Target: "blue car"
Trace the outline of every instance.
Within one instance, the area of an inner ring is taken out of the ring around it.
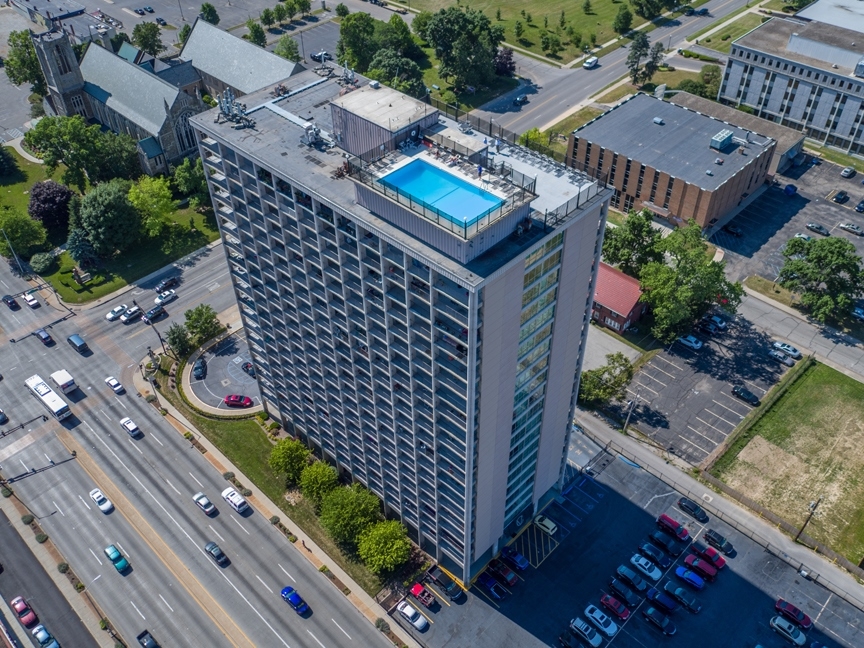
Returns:
[[[501,551],[501,557],[513,567],[518,570],[522,571],[528,568],[529,564],[528,560],[513,547],[511,546],[505,546]]]
[[[678,602],[666,593],[656,588],[652,587],[647,590],[646,598],[654,603],[662,612],[671,613],[679,608]]]
[[[287,586],[281,590],[281,597],[293,608],[298,615],[302,615],[309,611],[309,607],[295,589],[289,586]]]
[[[704,585],[704,580],[694,572],[683,567],[679,566],[675,571],[676,576],[690,586],[697,590],[703,589]]]
[[[489,594],[494,600],[503,601],[506,597],[506,591],[489,573],[485,571],[478,576],[477,581]]]

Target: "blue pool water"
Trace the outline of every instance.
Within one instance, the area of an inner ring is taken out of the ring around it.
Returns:
[[[418,159],[378,180],[384,185],[438,212],[451,221],[460,225],[469,226],[500,206],[504,201],[489,192],[477,187],[446,171]]]

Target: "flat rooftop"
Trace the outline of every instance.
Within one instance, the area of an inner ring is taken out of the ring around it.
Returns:
[[[795,14],[798,17],[864,33],[864,6],[859,2],[851,2],[847,0],[818,0]]]
[[[495,163],[506,162],[515,170],[536,180],[537,197],[531,202],[533,225],[529,233],[517,239],[509,237],[465,266],[357,204],[354,179],[336,177],[336,171],[346,163],[345,152],[336,146],[309,146],[301,141],[310,123],[316,125],[326,141],[333,128],[329,103],[336,100],[343,106],[347,97],[362,97],[361,107],[369,102],[363,90],[368,80],[358,77],[360,88],[346,94],[337,77],[323,78],[313,70],[306,70],[281,81],[287,93],[277,98],[272,85],[243,96],[239,99],[246,107],[248,117],[254,121],[253,128],[238,128],[236,124],[223,118],[216,124],[219,108],[190,117],[195,126],[218,137],[234,148],[243,150],[245,156],[277,171],[289,178],[299,178],[309,190],[347,211],[360,222],[381,231],[447,269],[469,285],[476,285],[544,235],[543,218],[546,209],[551,211],[579,196],[582,205],[602,191],[595,180],[519,147],[502,147],[494,157]],[[426,147],[422,146],[397,154],[397,164],[406,159],[418,157],[428,162],[432,159]],[[414,111],[418,101],[408,98],[398,103]],[[440,124],[459,130],[456,123],[443,117]],[[464,134],[482,143],[485,136],[477,133]],[[382,96],[383,87],[374,91],[376,97]],[[386,88],[387,93],[401,94]],[[501,194],[496,188],[490,193]]]
[[[83,13],[85,9],[85,6],[73,0],[13,0],[13,3],[27,10],[33,11],[45,17],[58,18],[62,18],[66,16]]]
[[[640,93],[573,132],[576,137],[647,165],[706,190],[714,191],[745,167],[754,157],[774,141],[766,137],[685,108]],[[731,131],[733,138],[741,142],[749,141],[748,145],[734,142],[721,151],[710,147],[712,138],[725,130]],[[722,164],[717,163],[718,158],[723,160]],[[662,124],[654,122],[659,118]]]
[[[383,85],[376,89],[366,85],[341,97],[334,98],[333,103],[379,126],[392,132],[396,132],[406,127],[418,118],[418,113],[422,113],[428,106],[423,102]]]
[[[773,18],[736,40],[735,44],[767,54],[777,56],[815,68],[830,70],[834,74],[852,76],[856,62],[864,57],[864,34],[853,30],[818,22],[807,22],[786,18]]]

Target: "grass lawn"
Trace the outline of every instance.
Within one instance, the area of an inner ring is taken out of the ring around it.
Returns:
[[[805,139],[805,149],[828,161],[832,162],[841,166],[852,166],[859,172],[864,172],[864,160],[846,154],[839,150],[828,147],[824,147],[809,143],[809,141]]]
[[[861,477],[864,466],[864,400],[864,384],[820,363],[814,363],[791,386],[775,405],[751,428],[752,436],[746,444],[734,444],[715,466],[714,473],[726,483],[749,496],[793,524],[803,523],[809,502],[822,495],[822,503],[807,529],[807,533],[857,564],[864,552],[864,481]]]
[[[745,5],[721,18],[718,20],[711,23],[705,27],[689,35],[685,40],[692,42],[699,38],[704,34],[716,28],[720,25],[730,20],[736,16],[744,12],[749,11],[751,7],[749,5]]]
[[[59,258],[59,264],[55,272],[42,277],[51,284],[65,302],[72,303],[82,303],[105,296],[159,269],[174,260],[194,251],[219,237],[212,219],[187,208],[175,212],[172,216],[172,221],[188,226],[191,218],[196,230],[184,229],[180,235],[173,238],[165,236],[135,246],[104,264],[102,268],[92,272],[92,279],[83,286],[79,286],[72,278],[73,261],[65,251]]]
[[[742,282],[746,287],[770,298],[771,299],[787,306],[795,306],[797,302],[795,295],[790,291],[780,286],[774,282],[758,275],[751,275]]]
[[[701,40],[700,44],[720,52],[729,53],[733,41],[761,24],[766,17],[759,14],[747,13],[721,30]]]
[[[18,165],[18,173],[8,176],[0,177],[0,206],[10,206],[26,214],[30,198],[29,193],[30,187],[36,183],[44,180],[48,177],[45,170],[44,165],[33,163],[24,159],[13,147],[5,147],[12,155]],[[58,168],[54,175],[58,178],[62,173],[62,168]]]
[[[565,155],[567,146],[567,138],[572,131],[590,121],[604,112],[599,109],[591,107],[584,107],[556,124],[543,134],[553,133],[564,137],[563,141],[556,137],[550,144],[550,148]]]
[[[634,94],[640,90],[649,93],[653,93],[657,86],[665,83],[669,89],[673,89],[679,84],[686,79],[690,79],[696,81],[700,80],[700,73],[683,70],[677,70],[671,71],[661,70],[655,74],[652,80],[639,88],[638,89],[630,83],[626,83],[618,87],[613,89],[596,99],[596,103],[607,104],[615,104],[627,95]]]
[[[273,502],[317,544],[327,554],[328,558],[345,570],[370,596],[374,596],[382,587],[381,581],[362,564],[345,555],[322,528],[311,504],[301,497],[296,505],[291,504],[283,497],[286,491],[284,480],[272,471],[267,463],[273,446],[265,433],[254,419],[237,420],[233,421],[208,419],[197,414],[185,406],[177,393],[162,389],[159,394],[168,399],[202,433],[228,457],[253,483],[245,486],[256,489]]]
[[[784,0],[770,0],[765,4],[761,6],[762,8],[773,11],[781,11],[785,13],[794,13],[798,10],[795,7],[789,4]]]
[[[466,92],[456,95],[460,108],[471,111],[500,95],[510,91],[519,85],[518,79],[511,77],[504,77],[494,76],[495,82],[488,88],[479,88],[473,95]],[[416,61],[423,73],[423,79],[426,87],[432,89],[432,96],[440,98],[443,91],[452,90],[450,83],[439,76],[438,69],[439,62],[434,56],[433,48],[420,46],[426,56],[422,59]],[[432,86],[438,86],[438,91]]]

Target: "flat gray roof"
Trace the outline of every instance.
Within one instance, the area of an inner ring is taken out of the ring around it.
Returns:
[[[408,96],[394,89],[382,85],[376,89],[367,85],[340,97],[334,98],[333,103],[375,124],[392,132],[396,132],[404,128],[423,116],[426,103]]]
[[[859,2],[851,2],[847,0],[818,0],[795,14],[798,17],[864,33],[864,9]]]
[[[706,190],[715,190],[742,169],[773,140],[688,109],[639,93],[575,131],[576,137],[602,147],[621,156],[632,159]],[[732,131],[733,137],[742,141],[750,140],[743,154],[738,154],[743,145],[734,142],[722,152],[710,147],[712,138],[724,130]],[[619,173],[623,173],[623,162],[618,162]],[[654,122],[656,117],[662,120],[662,125]],[[715,163],[718,158],[723,160],[722,164]]]
[[[281,81],[287,91],[287,98],[276,99],[272,85],[241,97],[255,128],[236,128],[233,122],[215,123],[218,108],[190,117],[197,128],[212,133],[249,158],[290,178],[296,178],[311,191],[352,214],[360,222],[380,231],[446,269],[468,285],[478,285],[489,275],[536,242],[543,234],[542,216],[545,209],[555,209],[592,185],[596,193],[596,182],[559,165],[553,168],[550,160],[516,159],[505,146],[496,160],[510,162],[515,170],[537,177],[537,197],[532,203],[535,222],[529,234],[516,239],[509,237],[465,266],[377,216],[356,203],[355,181],[348,178],[335,179],[334,174],[345,162],[344,151],[337,147],[311,148],[301,142],[306,121],[314,123],[326,134],[333,130],[329,101],[339,99],[343,87],[333,78],[322,78],[312,70],[306,70]],[[363,96],[361,87],[349,95]],[[455,122],[442,118],[445,125],[456,126]],[[408,98],[413,111],[416,100]],[[474,134],[482,142],[483,134]],[[368,81],[358,77],[363,85]]]

